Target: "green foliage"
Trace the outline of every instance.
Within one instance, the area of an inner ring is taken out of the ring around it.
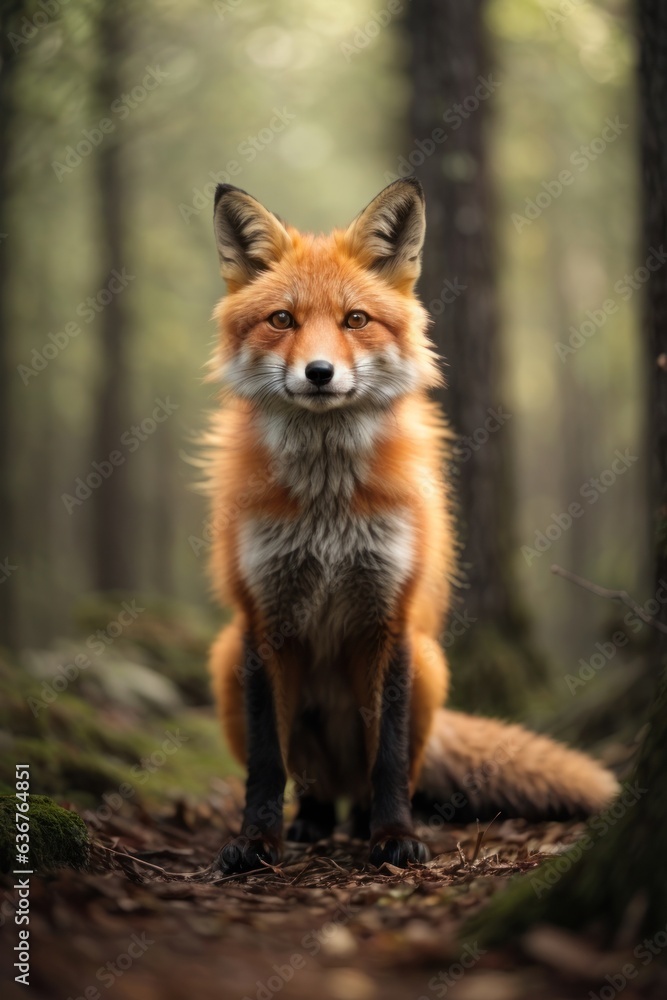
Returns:
[[[452,670],[452,690],[449,703],[452,707],[500,718],[525,718],[529,700],[546,680],[545,662],[532,645],[527,628],[518,623],[516,631],[504,630],[480,622],[473,625],[454,645],[450,654],[450,663]]]
[[[650,722],[632,778],[622,789],[616,801],[600,815],[591,819],[585,836],[561,857],[553,859],[529,875],[515,879],[508,889],[497,894],[487,909],[470,923],[464,932],[482,943],[491,945],[505,942],[535,924],[549,923],[573,929],[586,927],[593,923],[604,931],[611,942],[621,930],[631,934],[644,933],[652,937],[667,927],[667,857],[663,849],[663,831],[667,817],[667,773],[664,764],[667,698],[667,677],[662,677],[649,716]]]
[[[139,652],[146,663],[175,684],[188,704],[198,705],[211,703],[211,693],[206,661],[215,630],[209,618],[199,608],[172,599],[144,596],[135,603],[140,612],[123,633],[123,638],[131,643],[135,652]],[[91,594],[77,601],[73,614],[76,626],[82,637],[89,641],[100,632],[106,633],[110,622],[114,622],[127,595],[109,593],[102,595]]]
[[[124,799],[134,802],[155,801],[187,791],[194,794],[207,792],[211,778],[240,771],[222,745],[218,724],[209,705],[210,697],[206,667],[207,629],[196,610],[145,601],[142,612],[123,636],[96,655],[86,641],[61,643],[57,649],[26,656],[24,665],[0,656],[0,685],[5,693],[0,706],[0,738],[4,744],[0,762],[0,784],[12,787],[14,761],[21,759],[30,762],[32,787],[37,791],[67,799],[82,806],[95,807],[125,786]],[[79,620],[84,633],[96,638],[100,629],[105,634],[124,595],[115,595],[107,600],[88,600],[81,605]],[[76,663],[88,663],[76,670]]]
[[[95,149],[58,180],[54,167],[107,116],[115,127],[101,141],[124,146],[126,201],[132,206],[126,265],[132,279],[123,291],[133,322],[127,370],[130,403],[125,431],[149,417],[157,398],[169,397],[179,409],[134,450],[118,441],[131,479],[138,588],[207,607],[206,561],[210,544],[207,507],[193,487],[200,475],[191,462],[215,393],[201,382],[215,332],[209,317],[223,291],[212,232],[212,175],[250,190],[287,219],[316,230],[346,223],[383,185],[382,172],[392,165],[406,97],[405,85],[396,72],[402,46],[392,29],[347,60],[341,47],[370,15],[372,3],[288,2],[275,6],[260,0],[231,5],[193,0],[178,4],[125,2],[129,48],[119,68],[128,94],[156,67],[167,76],[126,115],[96,107],[93,95],[99,60],[94,28],[99,3],[68,4],[21,49],[17,85],[20,119],[12,156],[12,216],[5,248],[12,254],[12,340],[7,352],[15,411],[12,492],[18,508],[21,570],[12,581],[20,597],[22,643],[34,647],[71,632],[71,608],[90,587],[91,499],[67,508],[62,499],[108,455],[91,454],[90,432],[100,387],[99,312],[88,313],[84,301],[97,295],[105,250],[99,239]],[[30,365],[71,322],[80,330],[25,385],[17,367]],[[271,132],[275,111],[287,111],[286,122]],[[241,171],[226,178],[232,160]]]
[[[29,817],[29,867],[40,874],[59,868],[68,867],[82,870],[88,865],[89,845],[88,831],[82,819],[75,813],[60,807],[51,799],[43,795],[29,795],[29,813],[18,813],[22,820]],[[0,872],[7,873],[15,868],[17,799],[11,795],[0,795]]]
[[[489,0],[487,18],[498,86],[495,94],[491,149],[498,186],[497,230],[506,381],[503,396],[512,415],[517,483],[516,563],[523,592],[534,615],[540,641],[562,673],[593,653],[610,609],[549,573],[555,561],[591,579],[641,594],[646,549],[645,506],[646,453],[642,442],[643,400],[639,319],[642,291],[619,291],[616,284],[645,261],[636,259],[639,199],[633,7],[628,2],[562,3],[558,0]],[[628,447],[640,460],[592,503],[580,494],[587,481],[608,468],[616,450]],[[552,518],[579,501],[584,513],[529,565],[520,548],[534,545],[536,531],[554,530]],[[628,127],[583,169],[570,158],[595,141],[609,117]],[[567,168],[574,179],[551,199],[544,187]],[[514,224],[539,194],[545,206],[531,222]],[[556,349],[583,328],[578,349],[561,357]],[[615,310],[608,315],[599,312],[605,300],[613,300]],[[570,699],[561,676],[555,676],[565,703]],[[590,320],[589,311],[598,316],[599,326]],[[595,683],[604,686],[606,673]]]
[[[17,590],[21,644],[36,649],[75,632],[72,609],[91,586],[90,541],[95,530],[90,497],[68,507],[63,501],[106,455],[92,454],[90,433],[101,387],[99,312],[86,310],[86,298],[97,296],[106,247],[99,240],[95,148],[59,178],[56,165],[107,116],[114,126],[100,141],[124,147],[126,201],[131,207],[125,266],[132,279],[123,291],[133,320],[127,361],[128,434],[152,412],[155,399],[168,396],[179,409],[136,447],[118,441],[131,481],[138,592],[163,594],[209,611],[205,565],[210,546],[208,507],[192,487],[200,475],[191,462],[216,393],[202,379],[215,331],[209,317],[222,289],[211,230],[212,194],[216,178],[241,185],[293,223],[316,231],[346,222],[382,185],[418,137],[404,134],[410,87],[406,36],[398,18],[356,49],[353,40],[375,9],[372,3],[291,0],[272,6],[267,0],[126,4],[129,48],[119,68],[129,94],[153,67],[167,76],[126,114],[97,107],[93,96],[100,61],[94,27],[100,0],[63,6],[18,52],[16,91],[19,114],[10,156],[10,210],[4,247],[11,256],[10,342],[6,347],[13,415],[11,494],[17,511],[15,572],[9,584]],[[637,197],[633,33],[628,0],[566,5],[554,0],[490,0],[487,19],[498,76],[490,150],[498,186],[497,235],[507,381],[502,390],[516,444],[517,514],[516,557],[524,593],[551,661],[566,666],[593,650],[606,610],[548,574],[551,561],[560,561],[586,576],[634,590],[642,565],[643,471],[639,463],[529,566],[519,552],[579,495],[585,480],[607,467],[615,449],[637,446],[642,402],[637,326],[639,295],[620,297],[614,283],[634,268]],[[535,221],[517,231],[511,217],[568,163],[572,153],[595,138],[609,116],[630,125]],[[188,704],[201,704],[207,696],[205,673],[190,669],[188,652],[171,657],[169,642],[157,649],[146,616],[136,647],[182,690]],[[561,362],[555,348],[610,296],[619,308],[573,355]],[[25,381],[19,373],[59,339],[66,345]],[[276,110],[287,113],[285,127],[263,140]],[[450,157],[444,144],[443,171],[475,169]],[[105,624],[101,606],[84,627]],[[466,683],[464,661],[455,691]],[[451,225],[471,224],[455,213]]]

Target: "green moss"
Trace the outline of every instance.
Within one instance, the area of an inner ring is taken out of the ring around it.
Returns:
[[[0,778],[4,784],[10,784],[13,776],[13,759],[27,760],[31,768],[32,786],[47,794],[70,798],[80,805],[92,805],[106,791],[114,788],[125,779],[125,771],[121,766],[107,759],[100,752],[83,751],[74,746],[57,742],[46,742],[36,739],[20,739],[12,742],[12,755],[4,758],[0,763]]]
[[[165,732],[160,733],[160,739],[154,740],[151,749],[144,759],[148,776],[139,789],[142,799],[156,801],[185,792],[191,795],[206,795],[210,788],[211,779],[215,777],[226,777],[232,774],[242,775],[244,771],[232,757],[222,739],[218,720],[202,710],[191,710],[179,718],[165,724],[165,731],[170,731],[187,737],[176,753],[169,755],[164,765],[156,768],[152,767],[151,753],[159,749]]]
[[[0,783],[8,794],[14,786],[13,760],[25,760],[31,764],[32,788],[37,792],[68,800],[80,807],[96,809],[106,795],[128,784],[134,789],[131,801],[150,805],[184,793],[195,795],[208,793],[211,778],[240,772],[224,746],[218,721],[209,707],[184,708],[167,717],[149,709],[87,702],[86,676],[81,683],[74,681],[47,704],[42,696],[45,682],[34,677],[20,665],[0,656],[0,688],[4,693],[0,709]],[[204,639],[186,640],[180,634],[181,654],[191,670],[200,670],[205,677]],[[148,633],[168,643],[169,635],[179,635],[178,628],[152,624],[146,619],[146,647]],[[96,613],[108,624],[117,612],[118,602],[102,602]],[[171,745],[168,753],[160,751],[169,732],[184,735],[175,752]],[[136,646],[127,646],[128,660],[138,661],[142,657]],[[166,661],[170,654],[155,644],[154,655]],[[86,624],[93,630],[93,611]]]
[[[125,630],[119,644],[129,643],[143,654],[142,660],[176,684],[185,700],[192,705],[210,704],[212,699],[207,668],[208,651],[217,627],[196,608],[166,599],[144,596],[135,602],[142,610]],[[74,613],[76,622],[84,635],[91,635],[99,629],[105,630],[118,615],[119,608],[128,594],[91,595],[79,602]]]
[[[28,801],[29,839],[28,868],[40,873],[58,868],[67,867],[81,870],[87,866],[89,855],[89,840],[86,826],[78,815],[60,807],[51,799],[42,795],[30,795]],[[2,795],[0,799],[0,870],[5,873],[24,866],[16,863],[16,817],[19,800],[13,795]],[[21,818],[27,814],[19,813]]]
[[[667,769],[665,765],[665,747],[667,743],[667,675],[663,675],[651,711],[647,730],[634,773],[609,809],[591,819],[584,837],[563,855],[550,861],[530,875],[521,877],[504,892],[500,892],[464,932],[484,944],[499,944],[538,923],[554,924],[574,930],[594,924],[606,934],[606,943],[613,941],[620,929],[629,927],[629,913],[639,933],[652,937],[667,925],[667,855],[664,850],[663,833],[667,816]]]
[[[482,912],[471,919],[463,928],[463,940],[478,942],[483,947],[493,947],[512,940],[538,922],[544,910],[544,904],[541,900],[541,885],[550,885],[551,875],[558,876],[555,860],[546,863],[533,874],[514,877],[507,887],[499,889],[491,901]]]

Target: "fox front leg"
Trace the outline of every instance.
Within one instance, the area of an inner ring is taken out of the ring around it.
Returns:
[[[273,694],[268,676],[255,649],[252,637],[247,636],[244,644],[245,666],[244,687],[246,718],[247,763],[246,802],[241,833],[223,846],[218,858],[218,866],[228,875],[262,869],[263,863],[274,864],[280,860],[282,844],[283,805],[286,778],[278,739]]]
[[[371,775],[370,846],[370,862],[378,867],[387,862],[398,867],[405,867],[412,862],[426,862],[429,858],[428,848],[415,835],[413,829],[409,782],[410,760],[410,710],[411,680],[408,648],[404,641],[400,641],[392,653],[384,681],[378,749]]]

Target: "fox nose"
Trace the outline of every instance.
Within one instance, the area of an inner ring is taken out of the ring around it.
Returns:
[[[334,366],[330,362],[323,360],[317,360],[307,363],[305,370],[306,378],[318,387],[325,385],[332,380],[334,372]]]

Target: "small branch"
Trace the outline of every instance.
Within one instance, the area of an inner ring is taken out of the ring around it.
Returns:
[[[629,608],[644,622],[662,633],[667,635],[667,626],[658,621],[647,613],[626,591],[614,590],[602,587],[555,564],[551,568],[551,572],[598,596],[621,603]]]
[[[159,866],[124,852],[117,851],[104,845],[98,841],[93,841],[94,846],[104,851],[152,869],[169,878],[176,878],[193,879],[193,876],[201,875],[208,872],[210,868],[199,870],[195,872],[183,873],[170,872]]]
[[[484,839],[489,830],[501,814],[500,810],[487,826],[482,830],[477,819],[477,837],[472,856],[469,862],[473,866],[476,862]]]

